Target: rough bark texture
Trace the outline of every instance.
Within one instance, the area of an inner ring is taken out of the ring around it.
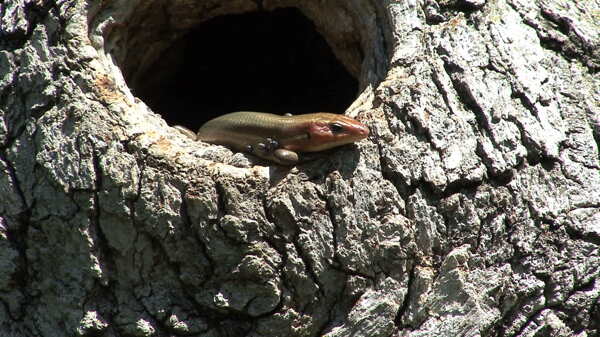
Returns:
[[[530,0],[315,1],[4,1],[0,6],[0,328],[3,336],[480,336],[596,336],[600,334],[600,74],[600,6],[598,1]],[[344,65],[360,80],[362,92],[347,113],[370,125],[372,136],[355,147],[341,148],[291,170],[270,166],[224,148],[191,142],[176,133],[131,93],[122,74],[133,78],[186,29],[215,16],[285,6],[297,6],[318,27]]]

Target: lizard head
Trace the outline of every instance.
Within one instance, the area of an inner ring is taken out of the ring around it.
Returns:
[[[308,138],[302,144],[301,148],[297,148],[298,151],[309,152],[320,151],[355,142],[364,139],[369,135],[369,130],[367,126],[360,122],[352,118],[343,115],[331,113],[318,113],[307,115],[312,117],[303,123]]]

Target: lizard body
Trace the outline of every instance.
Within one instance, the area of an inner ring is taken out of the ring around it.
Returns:
[[[316,152],[355,142],[368,137],[369,129],[363,124],[349,117],[343,115],[330,113],[316,113],[300,115],[278,115],[266,113],[242,111],[225,114],[207,122],[198,131],[196,139],[207,143],[223,145],[240,152],[248,152],[268,160],[284,165],[292,165],[298,161],[298,152]],[[178,127],[179,130],[191,137],[185,128]]]

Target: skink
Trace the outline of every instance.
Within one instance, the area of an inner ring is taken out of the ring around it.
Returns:
[[[369,133],[367,126],[347,116],[330,113],[316,113],[300,115],[287,115],[283,116],[266,113],[242,111],[223,115],[207,122],[201,127],[196,135],[184,128],[178,126],[177,129],[191,138],[213,144],[223,145],[240,152],[249,152],[261,158],[283,165],[292,165],[298,162],[299,158],[297,152],[316,152],[355,142],[367,137]]]

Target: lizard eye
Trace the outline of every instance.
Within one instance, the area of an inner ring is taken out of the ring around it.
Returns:
[[[344,127],[341,124],[337,123],[331,123],[330,125],[329,123],[329,127],[331,131],[331,132],[335,134],[340,133],[344,131]]]

